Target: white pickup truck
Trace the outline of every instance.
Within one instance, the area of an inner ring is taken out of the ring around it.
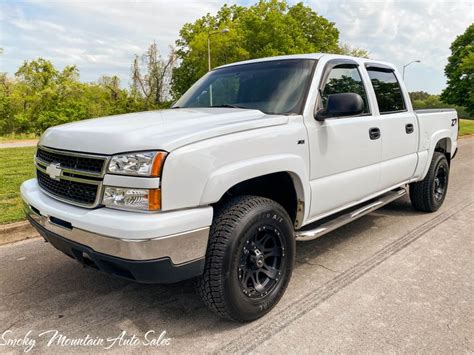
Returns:
[[[143,283],[168,283],[196,277],[197,290],[206,305],[220,316],[237,321],[251,321],[267,313],[281,298],[290,280],[295,258],[295,241],[311,240],[405,195],[408,187],[413,208],[428,212],[437,211],[446,196],[450,164],[457,150],[458,120],[455,110],[414,111],[400,75],[391,64],[366,59],[324,54],[309,54],[276,57],[235,63],[214,69],[193,85],[171,109],[122,115],[66,124],[48,129],[41,138],[35,157],[37,177],[22,183],[21,192],[29,222],[55,247],[81,263],[116,276]]]

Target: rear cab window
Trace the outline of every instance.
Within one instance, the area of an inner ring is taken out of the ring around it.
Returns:
[[[397,79],[393,70],[389,69],[369,67],[367,70],[369,76],[374,90],[378,105],[380,114],[387,114],[407,111],[406,110],[406,106],[400,84]]]

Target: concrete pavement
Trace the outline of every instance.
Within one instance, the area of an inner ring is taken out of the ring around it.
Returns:
[[[1,143],[0,144],[0,149],[5,148],[10,148],[25,147],[36,146],[38,142],[38,139],[31,139],[27,140],[21,140],[9,141]]]
[[[108,352],[156,352],[172,353],[231,352],[280,353],[351,352],[401,352],[472,353],[474,328],[473,293],[473,217],[474,138],[460,139],[460,152],[452,164],[448,196],[441,210],[432,214],[419,213],[413,210],[406,197],[354,222],[315,241],[298,244],[297,263],[288,290],[278,306],[264,318],[250,324],[236,324],[218,319],[203,306],[194,292],[192,281],[173,285],[141,285],[112,278],[81,266],[38,239],[0,247],[0,334],[9,329],[7,339],[22,338],[31,330],[29,338],[36,341],[34,348],[39,352],[83,352],[102,351],[113,342],[102,345],[76,346],[47,345],[48,336],[39,337],[39,332],[56,330],[68,339],[81,339],[87,336],[99,339],[116,338],[125,330],[127,339],[134,335],[140,340],[134,345],[114,343]],[[160,333],[165,330],[169,345],[144,346],[144,335],[151,330]],[[21,346],[0,346],[0,351],[21,351]]]

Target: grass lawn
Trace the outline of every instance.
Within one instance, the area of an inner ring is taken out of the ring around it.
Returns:
[[[474,120],[460,119],[460,131],[459,136],[474,134]]]
[[[0,149],[0,224],[10,223],[24,219],[19,189],[22,182],[34,176],[35,172],[33,161],[33,157],[36,147],[25,147],[23,148],[14,148]]]

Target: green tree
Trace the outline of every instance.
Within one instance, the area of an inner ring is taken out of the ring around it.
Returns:
[[[14,89],[15,84],[13,80],[9,79],[6,73],[0,73],[0,132],[13,132],[15,127],[13,119],[15,111],[14,104],[11,95]]]
[[[417,91],[415,92],[409,92],[410,100],[411,98],[412,102],[416,100],[426,100],[431,95],[426,92],[422,91]]]
[[[356,48],[352,49],[347,46],[339,45],[339,32],[333,23],[318,14],[312,9],[301,2],[291,6],[284,0],[261,0],[254,5],[247,7],[236,5],[224,5],[215,16],[208,14],[192,23],[185,24],[180,31],[180,38],[176,41],[177,55],[180,60],[180,65],[173,70],[172,85],[172,95],[177,99],[198,79],[208,71],[208,59],[207,40],[211,36],[211,47],[212,67],[241,60],[280,55],[290,54],[323,52],[343,54],[355,54],[359,56],[368,56],[367,52]],[[225,34],[219,32],[225,28],[229,28],[229,32]]]
[[[414,109],[431,109],[448,108],[452,108],[456,109],[459,117],[466,118],[468,119],[474,117],[468,113],[465,107],[458,106],[450,104],[446,104],[445,102],[441,101],[440,95],[434,95],[427,93],[423,91],[417,92],[411,92],[409,93],[412,103]]]
[[[180,65],[173,69],[171,87],[172,91],[172,95],[175,99],[179,97],[198,79],[206,73],[208,68],[207,61],[207,40],[210,33],[217,32],[212,38],[211,46],[212,58],[212,66],[214,67],[221,64],[250,58],[249,52],[241,45],[235,45],[244,43],[246,37],[243,28],[240,24],[240,18],[244,16],[243,13],[249,11],[245,7],[234,5],[230,6],[224,5],[214,17],[208,14],[192,23],[187,23],[180,29],[180,36],[176,42],[176,55],[180,61]],[[230,31],[224,35],[218,32],[227,27]]]
[[[50,126],[90,118],[143,110],[146,105],[144,99],[130,93],[121,87],[119,78],[115,76],[102,76],[97,83],[82,83],[79,79],[79,70],[74,66],[68,66],[61,70],[56,69],[50,61],[40,58],[35,60],[25,62],[17,71],[14,78],[9,78],[4,72],[0,76],[0,133],[32,132],[40,133]]]
[[[98,80],[98,84],[109,91],[110,99],[114,101],[120,100],[119,99],[122,92],[122,91],[120,87],[120,79],[117,75],[111,76],[104,75]]]
[[[361,48],[353,47],[347,44],[341,44],[338,50],[334,51],[335,54],[349,55],[349,56],[365,58],[369,58],[369,51],[366,50]]]
[[[441,95],[441,99],[447,103],[466,107],[469,114],[474,116],[474,24],[471,24],[462,35],[458,36],[451,45],[450,49],[452,53],[448,59],[448,63],[445,68],[445,74],[448,80],[448,85]]]
[[[29,129],[39,132],[52,125],[83,119],[87,117],[87,106],[82,98],[84,97],[84,85],[78,81],[79,77],[79,73],[77,67],[73,66],[67,66],[61,71],[57,70],[50,61],[41,58],[29,62],[25,62],[18,70],[15,74],[17,84],[14,92],[12,96],[13,100],[22,106],[22,110],[16,113],[14,119],[18,128],[22,130]]]

